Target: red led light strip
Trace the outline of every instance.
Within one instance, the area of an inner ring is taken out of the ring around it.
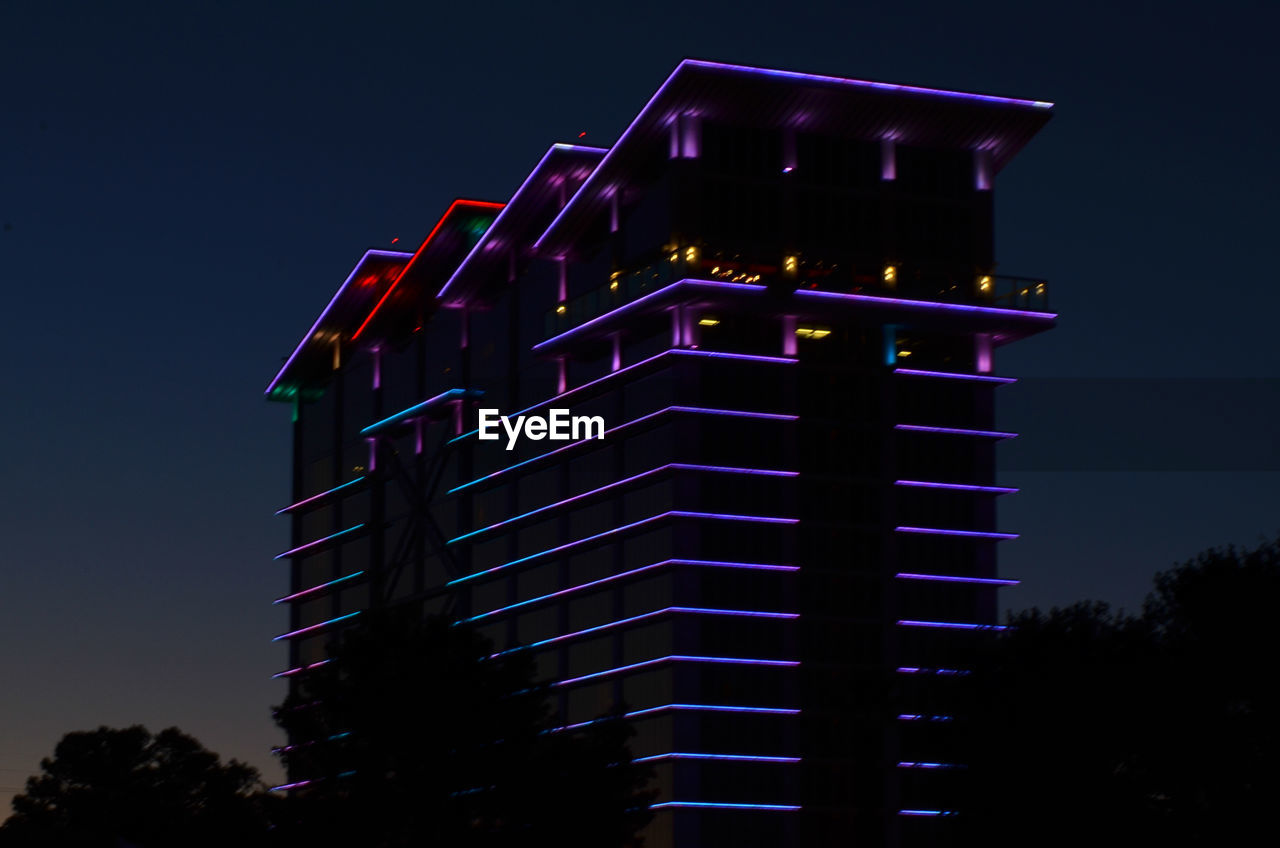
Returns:
[[[395,278],[366,318],[352,336],[352,341],[357,340],[389,297],[408,270],[432,241],[457,207],[462,206],[473,208],[502,209],[506,203],[464,199],[459,198],[453,201],[435,225],[409,261]]]

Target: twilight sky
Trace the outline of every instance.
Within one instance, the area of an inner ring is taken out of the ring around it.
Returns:
[[[819,2],[481,3],[14,3],[0,5],[0,355],[0,444],[10,445],[0,480],[0,810],[64,732],[104,725],[179,726],[218,752],[246,760],[276,779],[269,706],[283,697],[284,649],[269,641],[287,622],[270,600],[286,590],[286,567],[270,558],[288,545],[287,522],[271,514],[288,501],[288,408],[263,402],[262,389],[367,246],[414,247],[455,195],[504,201],[553,140],[608,145],[685,56],[1054,101],[1057,116],[997,180],[997,233],[1002,272],[1048,278],[1059,329],[1001,352],[996,369],[1024,380],[1002,391],[1001,425],[1025,435],[1002,448],[1003,482],[1024,488],[1002,502],[1001,528],[1025,534],[1003,548],[1002,571],[1026,582],[1005,597],[1013,608],[1095,598],[1136,609],[1153,573],[1214,544],[1252,544],[1280,530],[1280,451],[1274,433],[1280,402],[1276,241],[1278,175],[1274,48],[1280,8],[1269,2]]]

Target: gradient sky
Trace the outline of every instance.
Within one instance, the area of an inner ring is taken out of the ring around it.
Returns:
[[[1001,353],[997,371],[1025,378],[1002,392],[1001,424],[1025,434],[1002,449],[1003,481],[1024,491],[1003,501],[1001,528],[1026,534],[1003,548],[1003,571],[1026,582],[1005,597],[1013,608],[1095,598],[1136,609],[1153,573],[1214,544],[1252,544],[1280,530],[1280,456],[1274,434],[1280,403],[1275,199],[1278,170],[1273,37],[1280,27],[1276,3],[808,3],[738,3],[540,4],[4,3],[0,10],[0,346],[0,444],[6,444],[0,528],[0,805],[67,731],[105,725],[179,726],[225,756],[243,758],[276,779],[270,705],[283,697],[284,649],[269,641],[287,622],[270,600],[286,590],[286,568],[270,558],[288,545],[288,522],[271,514],[289,499],[289,410],[261,400],[264,387],[366,247],[414,247],[455,195],[505,200],[553,140],[608,145],[685,56],[1056,101],[1056,116],[996,183],[1001,272],[1049,278],[1059,328]]]

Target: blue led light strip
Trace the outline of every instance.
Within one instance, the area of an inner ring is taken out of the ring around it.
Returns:
[[[775,811],[798,811],[802,808],[797,805],[762,804],[711,802],[673,801],[650,805],[650,809],[688,808],[703,809],[746,810]]]
[[[667,656],[639,662],[555,682],[551,684],[552,688],[559,688],[594,679],[637,670],[671,662],[682,662],[788,668],[799,667],[800,661],[682,655]]]
[[[400,423],[425,414],[443,403],[450,401],[481,396],[483,392],[479,390],[454,388],[441,393],[431,398],[392,415],[366,427],[361,430],[361,435],[367,436]]]
[[[652,412],[604,431],[602,437],[616,434],[623,430],[672,412],[733,417],[766,420],[791,421],[798,420],[798,415],[707,408],[676,405]],[[592,438],[586,438],[568,444],[475,479],[448,490],[447,494],[451,494],[492,479],[516,469],[541,461],[564,452],[600,440]]]
[[[900,721],[904,721],[913,722],[918,721],[944,723],[948,723],[954,721],[954,716],[946,715],[910,714],[901,714],[896,717]]]
[[[631,719],[640,718],[671,711],[709,712],[731,714],[751,714],[781,716],[792,716],[799,715],[801,711],[793,708],[759,707],[727,705],[709,705],[676,703],[626,712],[624,718]],[[552,732],[570,731],[579,729],[609,720],[605,717],[554,728]]]
[[[957,815],[957,811],[949,810],[910,809],[909,809],[904,809],[899,811],[899,815],[904,816],[918,816],[931,817],[952,816]]]
[[[993,586],[1010,586],[1017,585],[1021,582],[1015,579],[985,578],[912,573],[897,573],[894,577],[902,579],[980,585]]]
[[[449,540],[449,545],[532,517],[640,480],[655,476],[665,471],[698,471],[714,473],[727,473],[745,475],[781,477],[797,477],[799,472],[679,463],[669,463],[580,494],[495,523]]]
[[[280,515],[288,513],[308,504],[327,497],[357,484],[367,479],[363,476],[361,476],[320,493],[316,494],[276,511],[274,515]]]
[[[911,526],[899,526],[895,528],[895,532],[914,534],[952,536],[958,537],[1003,540],[1017,539],[1020,534],[996,532],[935,528],[930,528]]]
[[[490,655],[491,659],[518,652],[546,646],[661,616],[667,614],[686,614],[788,620],[793,620],[801,617],[796,613],[790,613],[673,606],[649,612],[570,633],[537,641],[512,648]]]
[[[629,578],[648,571],[674,565],[683,565],[699,567],[733,568],[747,570],[756,570],[794,572],[799,570],[799,566],[750,563],[723,561],[679,559],[668,559],[571,587],[475,615],[463,621],[472,622],[513,611],[528,606]]]
[[[980,382],[999,384],[1008,384],[1016,382],[1016,378],[987,375],[959,373],[905,368],[894,368],[895,375],[912,376]]]
[[[276,679],[293,676],[325,665],[331,662],[331,659],[326,659],[317,662],[289,669],[272,675],[272,679]]]
[[[938,676],[952,677],[957,676],[968,676],[972,674],[971,670],[960,669],[942,668],[910,667],[899,667],[895,670],[900,674],[915,675]]]
[[[966,484],[918,481],[910,480],[896,480],[895,486],[937,489],[969,492],[997,494],[1006,494],[1017,493],[1020,489],[1008,487],[989,486]]]
[[[801,757],[795,757],[727,754],[692,753],[667,753],[636,758],[632,762],[641,763],[668,760],[697,760],[791,764],[801,762]]]
[[[338,538],[351,534],[365,527],[364,522],[351,527],[337,532],[276,555],[273,559],[277,560],[292,556]]]
[[[274,600],[272,603],[277,604],[288,602],[316,593],[353,579],[366,573],[362,570],[344,576]]]
[[[274,637],[272,641],[278,641],[295,637],[319,630],[352,618],[362,613],[358,611],[344,615],[313,625],[293,631]]]
[[[964,436],[998,439],[1009,439],[1017,437],[1018,433],[1003,431],[993,431],[961,428],[903,424],[896,424],[895,430],[902,431]]]
[[[968,631],[1004,631],[1010,628],[1003,625],[991,625],[968,623],[915,620],[898,620],[897,625],[907,627],[942,629],[948,629]]]
[[[575,394],[617,378],[632,371],[653,363],[668,356],[719,359],[776,364],[795,364],[799,361],[793,357],[787,357],[732,353],[678,348],[671,348],[628,366],[624,367],[544,400],[508,416],[514,418],[553,403],[560,402]],[[473,429],[450,439],[450,444],[475,435],[479,429]]]
[[[897,768],[906,769],[943,770],[964,768],[964,766],[959,764],[935,762],[904,762],[897,762]]]
[[[798,523],[798,519],[792,518],[712,513],[672,510],[542,551],[449,581],[445,585],[452,586],[519,565],[525,564],[535,559],[572,549],[598,540],[629,531],[669,518],[687,518],[769,524],[792,525]]]

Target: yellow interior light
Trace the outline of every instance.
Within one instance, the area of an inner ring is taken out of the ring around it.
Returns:
[[[909,356],[913,353],[909,350],[902,350],[897,353],[898,356],[903,357]]]
[[[793,255],[784,257],[784,270],[790,273],[796,272],[798,265],[798,257]]]
[[[891,285],[896,283],[897,271],[896,266],[892,265],[885,265],[883,272],[883,278],[884,282]]]
[[[566,305],[562,303],[557,306],[556,310],[557,314],[564,314],[566,310]]]
[[[697,257],[697,247],[691,246],[686,248],[685,255],[685,259],[686,263],[692,263],[696,261]]]
[[[720,323],[719,320],[714,318],[704,317],[699,320],[699,326],[716,326]]]
[[[979,277],[979,290],[983,293],[987,293],[991,290],[992,282],[992,277],[984,275]]]

